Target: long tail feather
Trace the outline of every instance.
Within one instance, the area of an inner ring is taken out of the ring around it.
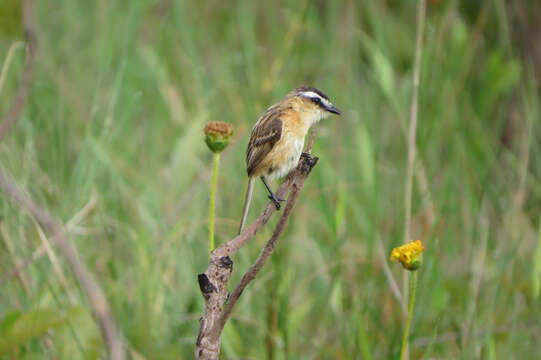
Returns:
[[[252,197],[253,190],[254,184],[254,178],[249,178],[248,187],[247,187],[242,217],[240,224],[238,233],[240,234],[241,233],[246,222],[249,210]]]

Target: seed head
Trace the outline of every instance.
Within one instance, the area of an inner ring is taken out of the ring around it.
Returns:
[[[205,137],[205,141],[210,150],[215,153],[220,153],[228,146],[229,140],[233,133],[233,128],[231,124],[224,122],[217,121],[207,123],[203,130]]]

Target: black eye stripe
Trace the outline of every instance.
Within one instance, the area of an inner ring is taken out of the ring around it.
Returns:
[[[321,100],[319,97],[311,97],[311,99],[310,97],[311,101],[317,104],[321,104],[322,101]]]

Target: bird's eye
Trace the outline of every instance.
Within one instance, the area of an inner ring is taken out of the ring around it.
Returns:
[[[321,103],[321,99],[317,97],[313,98],[312,97],[312,101],[316,103],[317,104]]]

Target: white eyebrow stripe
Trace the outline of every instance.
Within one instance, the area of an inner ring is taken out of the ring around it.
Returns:
[[[301,93],[303,94],[301,95],[311,98],[318,98],[323,100],[323,98],[318,94],[312,91],[306,91]]]
[[[306,97],[313,98],[319,98],[325,107],[330,107],[331,105],[330,101],[329,101],[318,94],[314,92],[310,91],[304,91],[306,92],[302,92],[302,95]]]

